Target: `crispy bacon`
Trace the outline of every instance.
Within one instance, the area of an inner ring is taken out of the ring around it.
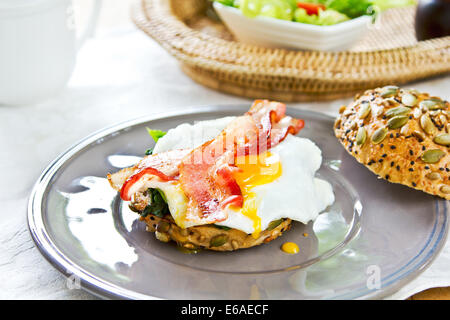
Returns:
[[[234,204],[241,206],[243,202],[243,198],[239,187],[231,175],[233,169],[229,164],[234,158],[234,149],[226,150],[226,142],[222,139],[226,136],[223,132],[219,137],[195,149],[186,157],[183,160],[179,167],[180,173],[179,182],[188,199],[188,211],[186,214],[186,219],[198,223],[207,222],[212,223],[225,220],[227,217],[223,210],[223,203]]]
[[[120,193],[121,198],[126,201],[132,200],[131,199],[131,195],[129,192],[133,185],[137,182],[145,175],[149,175],[164,182],[176,180],[176,178],[172,177],[166,175],[160,171],[151,167],[148,167],[141,170],[136,174],[135,174],[129,178],[127,180],[122,187]]]
[[[252,106],[247,114],[251,115],[256,124],[258,124],[259,133],[259,144],[258,153],[263,152],[273,147],[282,141],[290,133],[294,135],[298,133],[304,126],[304,120],[300,119],[295,119],[285,115],[286,105],[278,102],[263,100],[255,100]]]
[[[117,190],[120,191],[122,199],[128,201],[131,197],[130,190],[132,186],[144,176],[149,174],[160,181],[168,181],[177,179],[179,174],[178,167],[184,157],[192,151],[188,149],[185,150],[174,150],[147,156],[140,161],[139,163],[132,167],[123,169],[113,174],[108,174],[108,179],[112,187]]]
[[[140,170],[147,168],[152,168],[156,169],[164,174],[164,175],[173,177],[178,175],[178,165],[181,163],[182,159],[192,151],[191,149],[178,149],[165,152],[155,154],[147,156],[140,161],[137,165],[137,169]]]
[[[295,135],[296,134],[304,127],[304,120],[300,119],[289,118],[288,124],[281,122],[276,123],[273,127],[272,126],[270,141],[270,148],[273,147],[278,144],[285,139],[285,137],[289,134]]]
[[[234,162],[236,157],[241,155],[258,154],[271,148],[283,140],[288,133],[296,134],[304,127],[304,120],[294,119],[285,116],[286,106],[281,103],[264,100],[257,100],[246,114],[237,118],[225,128],[219,136],[197,148],[184,158],[179,167],[180,176],[179,180],[182,188],[189,200],[186,216],[187,220],[199,222],[206,221],[210,223],[224,221],[227,217],[223,212],[223,208],[231,204],[242,208],[243,198],[240,188],[230,173],[235,169]]]

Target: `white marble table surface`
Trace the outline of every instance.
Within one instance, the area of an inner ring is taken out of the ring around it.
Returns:
[[[26,214],[28,197],[32,187],[43,169],[57,156],[72,144],[94,131],[124,120],[154,113],[200,105],[213,104],[249,103],[250,100],[224,94],[200,86],[182,73],[177,62],[154,42],[130,24],[119,30],[98,36],[88,41],[79,53],[77,66],[67,89],[55,98],[37,105],[17,106],[0,106],[0,137],[2,178],[0,184],[0,299],[90,299],[94,296],[79,290],[68,290],[65,278],[41,256],[30,237],[27,227]],[[449,241],[440,256],[426,272],[392,297],[403,298],[429,287],[450,285],[450,275],[448,271],[450,264],[450,244]],[[409,85],[450,100],[450,77],[442,77]],[[340,106],[349,100],[319,103],[296,103],[289,106],[335,114]]]

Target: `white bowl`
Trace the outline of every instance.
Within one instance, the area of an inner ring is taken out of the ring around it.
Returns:
[[[239,9],[214,2],[213,6],[221,19],[237,39],[242,42],[267,47],[277,47],[293,49],[302,49],[326,51],[339,51],[349,49],[368,30],[372,18],[369,16],[363,16],[330,26],[321,26],[288,21],[267,17],[260,16],[253,18],[249,18],[243,15]]]

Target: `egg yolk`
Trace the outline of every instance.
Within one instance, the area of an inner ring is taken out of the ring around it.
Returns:
[[[244,199],[243,207],[241,209],[241,213],[253,221],[254,231],[252,235],[255,239],[258,238],[261,231],[261,219],[257,213],[258,201],[255,193],[251,191],[254,187],[270,183],[280,177],[282,173],[282,168],[278,155],[272,155],[269,151],[257,155],[237,156],[235,163],[239,170],[234,172],[233,176],[240,188]]]
[[[283,244],[281,248],[282,251],[289,254],[295,254],[299,252],[299,248],[297,244],[292,242],[287,242]]]

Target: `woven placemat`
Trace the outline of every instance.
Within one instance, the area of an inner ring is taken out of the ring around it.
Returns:
[[[206,86],[228,93],[251,98],[265,98],[283,101],[305,101],[334,99],[349,96],[366,89],[389,84],[401,84],[412,81],[450,72],[450,36],[417,42],[413,30],[415,7],[387,10],[366,36],[349,51],[337,52],[306,51],[266,48],[237,42],[220,21],[215,17],[208,0],[142,0],[133,10],[133,18],[138,27],[154,39],[181,62],[182,70],[194,80]]]

